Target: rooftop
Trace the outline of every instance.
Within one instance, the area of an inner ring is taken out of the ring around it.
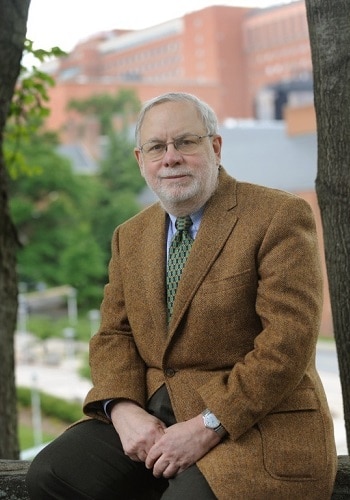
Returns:
[[[252,121],[237,121],[220,128],[220,133],[223,138],[222,163],[227,172],[240,181],[246,181],[292,192],[298,192],[314,190],[317,171],[317,140],[316,133],[290,137],[286,134],[285,125],[283,121],[263,122]]]

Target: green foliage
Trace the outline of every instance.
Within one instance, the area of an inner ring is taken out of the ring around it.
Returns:
[[[22,147],[22,152],[27,164],[35,163],[41,166],[41,172],[34,175],[18,178],[12,181],[10,189],[11,197],[10,205],[14,222],[16,224],[22,248],[18,255],[18,269],[21,281],[32,283],[44,282],[49,286],[69,284],[79,290],[79,299],[88,306],[100,300],[102,283],[105,277],[104,256],[100,245],[94,237],[90,220],[90,207],[85,195],[85,178],[74,174],[68,161],[59,156],[45,135],[33,137],[33,142]],[[91,193],[91,186],[89,182],[89,189]]]
[[[79,370],[79,375],[84,378],[88,380],[91,380],[91,374],[89,362],[89,357],[88,353],[86,354],[85,354],[83,358],[83,362]]]
[[[60,256],[60,263],[62,270],[61,278],[64,283],[68,283],[76,289],[79,290],[80,296],[84,298],[84,303],[93,305],[101,300],[102,288],[101,278],[105,276],[106,270],[104,255],[101,247],[97,242],[91,231],[91,226],[82,222],[76,228],[76,230],[70,233],[70,238]]]
[[[81,404],[60,399],[42,392],[39,392],[40,398],[40,407],[43,418],[49,418],[53,423],[60,424],[67,426],[79,420],[83,416]],[[34,435],[32,426],[20,425],[18,431],[19,437],[20,449],[23,450],[33,447],[35,444],[34,439]],[[17,402],[20,408],[29,408],[31,405],[31,388],[17,387]],[[44,444],[51,441],[57,436],[43,432],[43,438]]]
[[[29,314],[27,320],[27,330],[40,339],[44,340],[51,337],[63,338],[63,330],[68,327],[72,327],[67,316],[57,318],[53,321],[51,315],[39,314]],[[87,315],[79,315],[77,322],[74,326],[75,334],[75,340],[88,342],[92,334],[91,329],[90,321]]]
[[[108,139],[108,145],[105,157],[101,164],[101,178],[106,188],[112,192],[119,192],[126,191],[132,193],[139,193],[145,185],[144,181],[139,171],[138,165],[133,153],[133,145],[128,138],[127,134],[124,132],[117,133],[111,132]]]
[[[78,290],[78,299],[81,306],[88,308],[97,307],[101,299],[102,290],[107,278],[107,267],[110,256],[110,242],[113,231],[116,226],[138,212],[140,208],[135,198],[142,184],[132,177],[141,178],[136,165],[121,165],[122,160],[118,161],[119,172],[113,169],[114,161],[107,161],[103,173],[94,177],[80,176],[74,173],[68,161],[56,153],[54,140],[50,134],[36,134],[30,143],[23,145],[21,151],[27,165],[39,165],[41,170],[28,176],[22,176],[12,180],[10,188],[11,198],[10,205],[13,219],[16,224],[22,248],[18,255],[18,269],[21,281],[31,284],[43,282],[48,286],[55,286],[69,284]],[[120,177],[120,185],[115,181],[115,177]]]
[[[63,329],[69,326],[67,319],[60,319],[53,321],[51,317],[44,315],[34,315],[30,314],[27,319],[27,327],[28,331],[32,333],[37,337],[43,340],[54,337],[62,337],[62,333]]]
[[[116,118],[118,122],[118,130],[126,130],[135,117],[135,115],[140,108],[140,103],[134,91],[129,89],[121,89],[115,96],[108,94],[100,94],[94,95],[84,100],[78,100],[74,99],[69,102],[68,109],[75,110],[84,115],[92,115],[98,118],[100,125],[100,135],[109,135],[111,131],[115,129],[113,122]]]
[[[57,153],[58,139],[55,134],[41,131],[43,121],[48,112],[48,90],[55,82],[34,64],[27,73],[23,67],[21,76],[12,106],[5,137],[6,160],[12,177],[10,184],[10,210],[18,232],[21,248],[18,254],[18,279],[34,289],[39,282],[51,287],[69,284],[77,290],[79,307],[85,309],[98,308],[102,297],[103,287],[107,280],[107,270],[110,257],[110,241],[115,227],[137,213],[140,208],[135,198],[144,185],[133,152],[133,146],[128,139],[127,130],[140,105],[133,91],[123,90],[115,96],[95,96],[85,101],[72,103],[73,107],[84,114],[97,113],[102,128],[106,129],[109,139],[104,161],[98,174],[92,177],[76,175],[68,161]],[[34,50],[32,42],[27,41],[25,52],[41,63],[51,57],[59,56],[64,53],[55,47],[50,51]],[[113,130],[117,118],[118,128]]]
[[[104,254],[104,265],[106,269],[110,258],[111,239],[115,227],[134,215],[139,211],[139,206],[135,200],[135,196],[129,192],[113,193],[114,192],[105,190],[95,213],[92,219],[92,224],[93,230],[96,240],[100,242],[102,250]]]
[[[44,415],[55,417],[68,424],[73,423],[83,417],[83,414],[81,404],[64,400],[40,391],[41,409]],[[25,407],[29,407],[31,404],[31,389],[22,387],[17,387],[17,399],[18,403]]]
[[[28,175],[34,171],[33,166],[27,164],[21,150],[22,145],[30,141],[32,136],[38,129],[49,113],[48,100],[48,91],[54,84],[53,78],[39,68],[37,63],[42,63],[53,57],[60,57],[65,54],[60,48],[54,47],[48,51],[41,49],[35,49],[32,41],[27,39],[24,44],[23,61],[27,58],[31,59],[32,63],[30,68],[26,68],[22,62],[20,74],[11,104],[5,132],[4,151],[5,162],[12,178],[24,174]]]
[[[20,425],[19,429],[18,430],[20,450],[25,450],[31,448],[35,445],[35,442],[33,428],[29,426]],[[43,433],[43,443],[47,443],[53,440],[56,436],[51,434],[45,433]]]

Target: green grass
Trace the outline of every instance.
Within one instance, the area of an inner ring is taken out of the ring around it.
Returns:
[[[320,335],[318,339],[318,340],[323,342],[334,343],[335,341],[334,336],[330,334],[328,335]]]
[[[21,425],[19,428],[18,437],[19,435],[19,445],[21,450],[23,450],[31,448],[35,445],[33,431],[31,427]],[[57,436],[44,433],[43,434],[43,442],[45,443],[51,441]]]
[[[68,424],[73,423],[78,420],[83,416],[82,408],[80,403],[67,401],[40,391],[41,413],[47,417],[53,417]],[[31,391],[29,388],[17,387],[17,402],[25,407],[30,407],[31,403]]]
[[[69,322],[67,317],[56,318],[54,319],[48,315],[32,314],[28,316],[26,328],[27,326],[27,331],[32,333],[39,338],[43,340],[45,339],[54,337],[59,338],[64,338],[63,332],[65,328],[73,326]],[[78,318],[77,323],[74,328],[75,330],[75,336],[76,340],[89,341],[91,334],[91,325],[86,313]]]
[[[78,420],[83,416],[81,404],[64,400],[48,394],[40,392],[41,411],[42,417],[48,423],[53,424],[48,428],[53,431],[59,422],[58,429],[68,427],[68,425]],[[31,448],[35,445],[33,431],[31,425],[20,424],[18,433],[20,449],[23,450]],[[29,388],[17,387],[17,395],[18,411],[20,412],[21,408],[28,409],[31,405],[31,392]],[[59,429],[57,434],[50,434],[46,432],[43,432],[42,441],[46,443],[57,437],[57,436],[60,431]]]

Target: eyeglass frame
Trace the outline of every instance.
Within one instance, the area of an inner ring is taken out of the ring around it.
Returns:
[[[144,153],[143,149],[146,144],[154,143],[157,144],[162,144],[165,148],[163,152],[159,157],[159,159],[162,158],[167,151],[168,149],[168,145],[173,144],[175,149],[181,153],[182,154],[186,155],[190,155],[195,154],[195,152],[191,153],[184,153],[179,150],[176,145],[176,142],[187,137],[193,137],[193,136],[197,137],[199,141],[197,145],[198,147],[200,143],[200,142],[203,138],[216,136],[214,135],[216,134],[208,134],[200,136],[196,134],[185,134],[181,136],[180,136],[172,141],[166,142],[166,143],[159,141],[153,140],[147,141],[139,147],[138,146],[138,150],[143,154],[147,154],[146,155],[149,153]]]

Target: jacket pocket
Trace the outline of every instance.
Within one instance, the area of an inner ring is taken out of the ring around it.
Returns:
[[[288,480],[302,480],[309,481],[316,480],[324,475],[327,464],[327,450],[326,446],[327,438],[322,415],[316,395],[310,388],[302,391],[298,391],[289,399],[261,420],[258,424],[262,440],[264,466],[267,472],[274,478]]]
[[[200,289],[200,292],[204,294],[216,294],[222,292],[226,292],[230,290],[234,290],[241,287],[247,286],[251,287],[253,282],[257,282],[256,271],[251,269],[249,269],[233,274],[227,274],[224,272],[220,274],[220,276],[214,274],[213,272],[207,276]],[[226,268],[223,270],[227,272]]]

